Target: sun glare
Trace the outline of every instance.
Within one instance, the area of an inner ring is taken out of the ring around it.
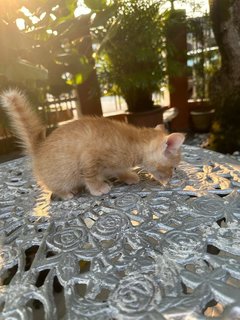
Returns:
[[[27,8],[23,6],[20,11],[27,17],[31,20],[33,24],[37,23],[45,17],[46,13],[42,13],[42,14],[39,19],[37,16],[33,16],[29,9],[27,9]],[[16,23],[19,29],[22,30],[25,28],[25,23],[23,24],[24,23],[20,20],[25,20],[21,18],[20,18],[16,20]]]
[[[186,10],[187,15],[193,17],[199,16],[209,11],[209,7],[208,0],[191,0],[185,1],[181,0],[177,0],[173,2],[176,9],[182,9]],[[75,17],[82,15],[88,14],[92,11],[85,5],[83,0],[79,0],[78,2],[78,6],[75,11],[74,13]],[[45,13],[43,13],[43,16],[37,17],[38,16],[33,16],[31,12],[25,7],[21,7],[21,12],[32,20],[33,24],[37,23],[38,22],[42,19],[43,19]],[[16,23],[17,27],[21,30],[25,30],[25,22],[23,18],[17,18]],[[168,1],[164,6],[163,4],[162,9],[166,9],[170,7],[170,1]],[[54,21],[57,18],[52,13],[51,17]]]
[[[89,14],[92,11],[85,5],[84,4],[82,0],[79,0],[78,2],[78,6],[75,11],[74,13],[75,17],[77,17],[81,15]]]
[[[192,17],[201,15],[207,12],[209,12],[209,5],[208,0],[191,0],[189,1],[175,1],[175,8],[178,9],[185,9],[188,16],[192,16]]]
[[[194,17],[201,16],[207,12],[209,12],[209,5],[208,0],[191,0],[185,1],[181,0],[177,0],[175,1],[174,2],[174,8],[177,9],[181,9],[186,10],[186,15],[189,17]],[[169,9],[170,7],[170,1],[168,1],[162,5],[161,8],[163,10]]]
[[[193,17],[200,16],[209,11],[209,5],[208,0],[190,0],[186,1],[180,0],[176,0],[174,3],[174,7],[177,9],[182,9],[186,10],[186,14],[189,16]],[[84,4],[83,0],[79,0],[77,9],[75,11],[75,17],[86,14],[90,13],[92,11]],[[161,8],[166,9],[170,7],[170,1],[166,1],[166,3]]]
[[[25,20],[23,18],[20,18],[16,19],[16,24],[19,30],[24,30],[25,28]]]

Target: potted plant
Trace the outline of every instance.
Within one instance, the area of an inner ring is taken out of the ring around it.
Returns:
[[[101,44],[98,53],[98,72],[101,84],[107,94],[116,94],[120,95],[125,99],[128,109],[127,116],[129,122],[141,125],[152,126],[162,121],[162,109],[153,105],[152,94],[159,89],[165,80],[165,65],[164,20],[164,14],[160,14],[158,2],[140,0],[126,1],[120,1],[119,7],[114,16],[109,20],[105,29],[97,30],[97,35]],[[152,117],[152,122],[148,120]]]

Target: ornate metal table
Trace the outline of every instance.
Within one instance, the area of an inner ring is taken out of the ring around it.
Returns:
[[[115,182],[110,194],[103,197],[94,197],[85,192],[70,201],[51,201],[49,193],[41,191],[31,177],[27,157],[0,165],[0,233],[1,237],[0,260],[0,274],[2,281],[0,288],[0,319],[66,319],[70,320],[81,319],[130,319],[157,320],[184,319],[211,319],[211,311],[218,306],[219,315],[213,319],[240,319],[240,179],[239,164],[227,157],[210,151],[184,145],[183,152],[184,158],[169,185],[163,187],[141,171],[141,182],[134,186],[128,186]]]

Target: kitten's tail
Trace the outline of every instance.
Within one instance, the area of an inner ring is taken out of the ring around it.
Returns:
[[[11,125],[16,135],[19,139],[27,154],[33,155],[37,147],[45,138],[45,128],[41,122],[37,115],[32,109],[23,93],[16,89],[11,89],[4,92],[1,96],[1,105],[8,115],[10,120]]]

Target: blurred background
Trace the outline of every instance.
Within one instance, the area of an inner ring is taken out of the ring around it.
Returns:
[[[225,153],[237,153],[240,149],[240,69],[240,1],[196,0],[183,1],[165,0],[84,0],[0,0],[0,91],[13,87],[17,87],[26,92],[34,108],[45,122],[49,132],[57,126],[85,115],[98,115],[143,126],[152,126],[163,122],[169,130],[187,132],[191,141],[197,140],[197,144]],[[20,155],[16,142],[10,131],[7,120],[0,106],[0,155],[3,160]]]

